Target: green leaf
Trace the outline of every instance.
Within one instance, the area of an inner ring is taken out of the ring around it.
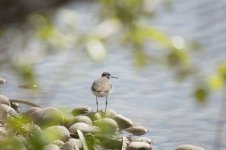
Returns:
[[[210,76],[208,80],[208,84],[211,89],[215,90],[219,90],[223,88],[224,86],[224,80],[222,76],[218,74],[217,74]]]
[[[148,56],[143,49],[135,49],[135,51],[134,58],[135,56],[134,62],[136,66],[141,67],[145,66],[148,62],[149,61],[149,57]]]
[[[165,34],[159,31],[158,30],[151,27],[148,27],[144,28],[146,34],[152,39],[159,43],[163,46],[167,48],[172,48],[172,46],[171,39]]]
[[[223,77],[225,83],[226,81],[226,63],[221,64],[218,68],[218,71],[221,76]]]
[[[201,87],[196,87],[195,92],[194,90],[194,95],[198,103],[202,103],[206,102],[208,94],[208,90],[204,87],[203,87],[199,86]]]

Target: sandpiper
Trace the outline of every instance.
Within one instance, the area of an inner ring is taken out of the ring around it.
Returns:
[[[107,106],[107,97],[112,91],[112,86],[109,79],[111,78],[115,78],[118,79],[118,78],[113,76],[109,73],[107,72],[103,72],[105,73],[102,73],[101,77],[94,81],[92,86],[91,89],[93,93],[96,97],[97,113],[98,111],[98,102],[97,97],[106,97],[106,101],[105,110],[106,112]]]

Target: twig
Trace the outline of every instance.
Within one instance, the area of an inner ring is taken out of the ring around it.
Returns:
[[[33,103],[26,100],[10,99],[10,102],[13,103],[20,103],[28,105],[35,107],[37,107],[42,108],[42,107],[38,105]]]

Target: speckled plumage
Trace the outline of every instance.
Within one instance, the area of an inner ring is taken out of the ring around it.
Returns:
[[[105,77],[101,77],[99,78],[93,82],[93,84],[91,88],[94,95],[98,97],[104,97],[111,93],[112,89],[112,86],[109,80],[110,79],[108,79]]]
[[[102,76],[94,81],[92,85],[91,89],[93,93],[96,97],[97,110],[98,112],[98,102],[97,97],[106,97],[106,103],[105,110],[106,112],[107,104],[107,97],[112,91],[112,86],[109,79],[112,78],[118,78],[116,77],[111,76],[111,74],[107,72],[103,72],[105,73],[102,73]]]

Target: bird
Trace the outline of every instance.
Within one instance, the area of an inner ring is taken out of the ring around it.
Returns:
[[[112,91],[112,85],[110,81],[110,78],[113,78],[118,79],[118,77],[115,77],[111,75],[111,74],[107,72],[103,72],[100,78],[96,79],[93,83],[91,87],[91,89],[92,93],[96,96],[97,113],[98,111],[98,100],[97,98],[100,97],[105,97],[106,100],[105,111],[106,112],[108,102],[107,101],[107,97]]]

